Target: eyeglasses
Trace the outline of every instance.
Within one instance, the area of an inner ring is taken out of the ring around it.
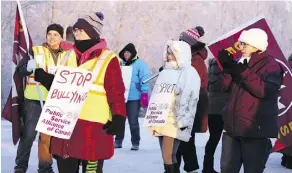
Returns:
[[[248,44],[247,44],[243,42],[239,42],[239,48],[246,48]]]

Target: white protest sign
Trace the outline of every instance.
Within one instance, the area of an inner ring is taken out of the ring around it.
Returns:
[[[43,109],[37,125],[36,130],[42,133],[52,136],[64,139],[70,139],[72,133],[76,124],[86,98],[90,88],[93,82],[94,77],[92,72],[83,69],[77,68],[63,67],[59,67],[56,74],[50,90],[48,94],[46,102]]]
[[[175,96],[174,93],[176,86],[180,76],[181,71],[177,70],[174,70],[166,69],[160,72],[157,80],[153,89],[148,108],[147,109],[146,115],[144,119],[144,126],[162,126],[166,123],[171,106],[172,103]]]
[[[127,102],[129,94],[131,82],[132,76],[132,70],[133,70],[132,66],[122,66],[121,68],[122,72],[122,76],[125,88],[125,98],[126,102]]]

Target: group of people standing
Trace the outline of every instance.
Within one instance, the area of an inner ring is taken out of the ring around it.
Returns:
[[[151,134],[158,137],[166,173],[178,173],[182,158],[184,162],[184,170],[189,173],[195,173],[199,168],[195,144],[195,133],[206,132],[209,125],[210,138],[206,145],[203,167],[203,173],[217,173],[214,169],[214,154],[224,128],[223,147],[221,157],[221,173],[238,173],[243,163],[245,173],[262,173],[271,150],[271,143],[269,138],[275,138],[277,134],[277,98],[282,79],[282,72],[276,61],[271,57],[267,55],[267,35],[263,30],[255,28],[242,32],[239,40],[242,56],[237,59],[224,49],[219,54],[218,59],[224,70],[220,69],[215,59],[210,59],[208,71],[205,62],[207,58],[206,44],[199,40],[205,33],[203,28],[199,26],[187,30],[181,33],[177,40],[170,40],[165,44],[162,60],[164,64],[160,70],[160,74],[165,73],[169,70],[177,70],[182,73],[173,94],[174,97],[166,124],[160,127],[150,127]],[[78,19],[72,27],[74,46],[62,40],[64,31],[63,27],[58,24],[49,25],[46,34],[46,43],[40,46],[33,46],[33,59],[29,60],[29,54],[22,59],[16,68],[16,72],[27,79],[22,113],[24,124],[23,132],[18,147],[16,159],[15,173],[23,173],[27,171],[31,148],[37,133],[35,129],[41,113],[41,106],[40,102],[45,101],[53,81],[58,66],[67,66],[92,71],[99,61],[104,68],[99,69],[99,74],[93,83],[104,90],[100,91],[90,90],[70,140],[53,137],[44,134],[40,134],[38,155],[39,159],[39,173],[53,173],[52,164],[55,157],[59,173],[77,173],[81,164],[84,173],[89,172],[102,173],[103,162],[113,156],[114,150],[122,147],[125,131],[125,122],[127,116],[131,134],[132,150],[139,150],[140,141],[139,112],[141,106],[147,109],[149,97],[150,84],[142,82],[150,77],[150,72],[145,62],[139,58],[136,48],[132,43],[125,46],[118,55],[109,49],[105,40],[101,38],[104,17],[102,13],[93,13]],[[129,95],[125,104],[125,88],[122,77],[121,66],[132,66],[132,74]],[[36,82],[40,83],[41,100],[37,95]]]

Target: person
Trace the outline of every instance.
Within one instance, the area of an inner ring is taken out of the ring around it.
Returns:
[[[73,26],[75,41],[74,50],[77,56],[78,62],[78,68],[86,69],[91,71],[96,68],[99,68],[97,78],[93,83],[93,88],[91,88],[83,106],[76,125],[70,139],[68,140],[52,137],[51,144],[51,153],[56,157],[59,173],[73,173],[78,172],[80,163],[82,161],[82,169],[83,173],[88,172],[102,172],[103,161],[112,157],[114,153],[114,145],[113,136],[122,134],[125,128],[126,112],[125,99],[124,95],[125,89],[123,82],[119,61],[114,52],[107,48],[107,44],[105,40],[100,38],[103,27],[103,21],[104,17],[102,13],[99,12],[90,14],[78,19]],[[38,73],[42,77],[40,82],[50,87],[53,76],[43,72]]]
[[[209,61],[208,80],[208,95],[209,99],[208,114],[208,123],[210,136],[208,141],[207,141],[205,149],[205,153],[202,172],[205,173],[217,173],[214,169],[214,154],[217,146],[220,140],[223,129],[223,118],[222,111],[225,105],[227,104],[229,95],[229,91],[221,91],[220,88],[222,88],[222,81],[220,80],[220,76],[223,72],[220,69],[215,59],[214,58]]]
[[[192,135],[191,139],[187,142],[182,141],[178,149],[177,156],[179,166],[181,162],[182,157],[184,161],[184,170],[190,173],[195,172],[199,167],[196,151],[195,140],[195,132],[205,132],[207,129],[207,124],[205,123],[207,118],[208,100],[208,96],[207,89],[208,83],[207,68],[204,61],[206,60],[208,55],[207,50],[205,47],[205,43],[201,42],[200,39],[205,34],[204,29],[200,26],[196,26],[198,27],[188,29],[180,34],[180,40],[184,41],[191,46],[191,51],[192,55],[191,64],[197,71],[200,76],[201,82],[199,101],[197,107],[196,118],[193,124]]]
[[[222,173],[234,173],[239,172],[243,163],[245,173],[262,173],[272,148],[271,142],[269,138],[276,138],[278,131],[277,121],[278,113],[278,108],[277,101],[279,93],[279,89],[282,82],[282,71],[279,65],[274,58],[269,55],[267,51],[268,43],[268,36],[264,30],[257,28],[252,28],[242,32],[239,37],[239,45],[242,55],[239,59],[234,60],[232,54],[225,50],[220,51],[218,59],[222,66],[224,74],[221,75],[224,85],[223,90],[230,88],[231,92],[228,104],[224,110],[225,114],[223,118],[224,124],[224,132],[222,141],[221,170]]]
[[[127,116],[130,128],[132,145],[131,150],[135,151],[139,150],[140,138],[140,130],[138,118],[139,118],[139,113],[141,105],[145,108],[148,106],[148,95],[150,84],[148,83],[143,84],[142,81],[150,77],[150,72],[148,68],[146,63],[138,57],[137,52],[135,46],[131,43],[129,43],[120,51],[119,56],[122,60],[122,65],[127,66],[132,66],[132,75],[129,93],[128,100],[126,106]],[[122,148],[122,144],[124,137],[124,133],[119,133],[122,134],[115,137],[115,148]]]
[[[289,169],[292,169],[292,156],[291,156],[287,154],[283,154],[282,158],[281,165]],[[291,67],[292,67],[292,54],[291,54],[288,59],[288,61]]]
[[[188,142],[191,137],[191,132],[193,127],[193,123],[195,118],[201,83],[199,75],[195,68],[191,67],[191,48],[186,42],[182,41],[167,41],[165,47],[163,56],[163,60],[166,62],[164,68],[159,75],[163,73],[168,73],[168,70],[179,70],[181,73],[177,83],[176,88],[173,94],[174,96],[170,107],[170,111],[166,122],[164,126],[151,126],[150,129],[151,135],[158,136],[165,168],[166,173],[179,173],[179,167],[177,163],[176,153],[179,147],[181,141]]]
[[[37,131],[35,131],[36,126],[42,110],[40,102],[41,101],[45,102],[49,91],[43,86],[39,84],[41,98],[39,97],[36,84],[35,77],[33,71],[36,67],[41,68],[48,72],[53,73],[58,66],[62,65],[73,66],[73,67],[77,65],[76,58],[75,54],[61,44],[63,35],[63,27],[58,24],[52,24],[47,27],[46,38],[46,43],[44,43],[40,46],[33,46],[33,55],[34,59],[30,60],[30,59],[27,53],[20,62],[15,71],[22,76],[27,78],[26,83],[24,94],[25,99],[23,105],[22,116],[24,123],[23,133],[20,139],[17,151],[15,162],[16,164],[15,169],[15,173],[22,173],[26,172],[28,168],[28,164],[30,156],[31,148],[37,134]],[[39,160],[38,171],[40,173],[54,173],[52,166],[53,162],[51,154],[49,152],[50,136],[41,133],[38,145],[38,156]]]

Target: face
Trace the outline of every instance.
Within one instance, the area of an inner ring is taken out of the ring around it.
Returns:
[[[77,40],[89,40],[90,38],[84,30],[82,29],[75,28],[73,31],[73,33],[76,41]]]
[[[243,58],[244,57],[250,57],[252,53],[256,52],[257,51],[259,50],[254,47],[242,42],[239,43],[239,47],[241,50]]]
[[[174,57],[172,50],[171,52],[171,50],[169,46],[167,49],[167,62],[176,61],[175,55]]]
[[[47,33],[46,39],[48,46],[52,49],[58,49],[62,40],[62,38],[60,34],[57,31],[51,30]]]
[[[127,62],[131,57],[132,56],[131,52],[127,51],[124,52],[124,57]]]

